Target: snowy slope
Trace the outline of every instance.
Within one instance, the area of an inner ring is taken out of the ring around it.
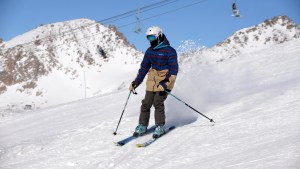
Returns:
[[[300,122],[300,56],[300,39],[276,45],[249,53],[221,62],[212,62],[208,64],[197,64],[183,65],[173,93],[217,122],[213,126],[208,120],[200,116],[173,98],[169,96],[166,104],[167,118],[167,125],[178,125],[176,129],[149,147],[139,149],[135,147],[135,143],[141,142],[152,136],[146,136],[123,147],[116,147],[113,143],[131,134],[137,124],[140,104],[144,94],[145,85],[138,88],[139,95],[131,97],[117,135],[113,134],[128,94],[128,89],[106,95],[34,111],[19,115],[0,123],[0,168],[7,169],[106,169],[110,168],[117,169],[153,168],[160,169],[186,168],[191,169],[217,169],[221,168],[240,169],[250,168],[255,169],[265,168],[270,169],[298,169],[300,165]],[[151,116],[151,124],[153,124],[153,116]]]

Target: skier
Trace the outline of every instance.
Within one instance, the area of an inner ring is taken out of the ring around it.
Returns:
[[[141,110],[140,108],[139,125],[135,128],[134,136],[142,135],[146,133],[149,122],[150,114],[150,109],[153,105],[155,108],[155,122],[156,128],[153,135],[153,138],[157,138],[165,133],[164,124],[165,126],[165,111],[164,102],[168,95],[166,91],[171,91],[174,86],[175,81],[178,71],[178,67],[177,54],[175,49],[170,46],[169,42],[163,32],[161,28],[157,26],[152,26],[146,31],[146,36],[149,41],[151,46],[146,51],[142,62],[136,78],[130,85],[129,90],[134,91],[141,83],[148,72],[148,76],[146,84],[146,92],[145,97],[142,101]]]

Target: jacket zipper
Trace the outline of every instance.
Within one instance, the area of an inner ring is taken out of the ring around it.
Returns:
[[[154,89],[156,84],[155,75],[154,78],[154,82],[153,91],[154,93]]]

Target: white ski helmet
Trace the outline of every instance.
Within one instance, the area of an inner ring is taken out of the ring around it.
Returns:
[[[156,37],[156,38],[163,34],[163,31],[160,27],[156,26],[151,26],[153,27],[148,28],[146,32],[146,36],[151,35],[155,35]]]

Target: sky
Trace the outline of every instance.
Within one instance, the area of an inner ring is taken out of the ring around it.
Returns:
[[[149,44],[145,37],[145,32],[149,26],[160,26],[174,48],[177,49],[185,40],[193,40],[197,45],[210,47],[222,41],[240,29],[256,25],[275,16],[286,15],[295,22],[300,24],[300,0],[236,0],[237,6],[241,13],[241,18],[232,17],[231,6],[235,0],[177,0],[177,1],[164,6],[141,13],[136,12],[136,15],[113,22],[107,23],[105,25],[111,24],[116,26],[126,37],[128,41],[138,49],[144,51],[148,48]],[[144,7],[151,4],[162,2],[162,0],[146,1],[148,0],[53,0],[49,1],[33,0],[0,0],[0,38],[6,41],[33,29],[42,24],[47,24],[64,21],[83,18],[99,21],[121,14]],[[134,32],[137,26],[141,28],[141,33],[138,34]],[[136,24],[136,16],[142,20],[140,24]],[[181,8],[190,4],[195,4],[185,8]],[[130,22],[135,24],[128,25]],[[159,14],[166,13],[162,15]]]

